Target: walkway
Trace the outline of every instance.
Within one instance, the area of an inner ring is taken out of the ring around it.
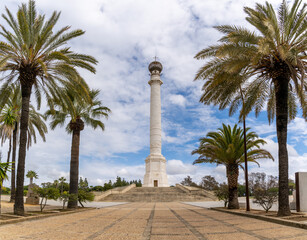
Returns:
[[[74,239],[97,240],[188,240],[200,239],[229,240],[280,239],[293,239],[300,240],[307,239],[307,230],[288,227],[259,220],[242,217],[179,203],[131,203],[127,204],[61,216],[30,221],[9,225],[0,226],[0,239],[7,240],[11,239],[52,240],[70,240]]]

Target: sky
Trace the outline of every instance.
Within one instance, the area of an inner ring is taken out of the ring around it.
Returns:
[[[196,53],[218,41],[221,36],[213,27],[226,24],[244,26],[253,29],[245,20],[244,6],[254,7],[256,2],[264,4],[264,0],[208,0],[204,1],[200,0],[86,0],[36,0],[37,10],[49,17],[54,10],[61,11],[61,16],[57,24],[57,28],[69,25],[73,29],[81,29],[87,31],[84,35],[68,43],[72,50],[94,56],[99,61],[96,74],[80,71],[91,88],[98,88],[102,91],[99,96],[105,106],[113,110],[108,119],[103,119],[106,131],[94,130],[86,126],[81,133],[79,176],[88,179],[90,185],[100,185],[119,176],[128,180],[143,179],[145,168],[144,162],[149,153],[150,87],[147,82],[150,78],[148,67],[156,55],[164,67],[161,78],[164,83],[161,87],[162,105],[162,153],[167,160],[167,171],[169,183],[173,185],[180,182],[188,175],[198,184],[204,175],[212,175],[220,182],[226,181],[226,167],[207,164],[191,165],[198,156],[192,156],[191,151],[197,148],[200,138],[222,126],[222,123],[233,125],[239,120],[237,115],[229,117],[227,109],[219,112],[218,107],[204,105],[199,102],[203,81],[193,81],[197,70],[206,62],[193,59]],[[40,140],[28,150],[26,161],[26,171],[35,170],[39,176],[37,183],[52,181],[62,176],[69,178],[69,171],[71,136],[66,133],[64,127],[48,131],[46,142]],[[254,164],[249,165],[249,172],[263,172],[273,175],[278,175],[278,152],[275,123],[269,125],[264,110],[257,119],[252,112],[248,117],[246,124],[268,142],[264,147],[274,156],[275,161],[265,159],[260,162],[260,168]],[[289,172],[292,179],[296,171],[307,171],[307,124],[299,113],[296,119],[289,124],[288,132]],[[12,0],[0,0],[0,13],[4,13],[6,5],[15,15],[20,4],[26,1]],[[2,146],[3,160],[7,157],[8,142]],[[282,0],[271,0],[272,5],[277,8]],[[243,173],[240,172],[239,181],[243,183]],[[44,112],[47,108],[43,106],[40,111]],[[0,24],[5,24],[1,17]],[[9,186],[8,180],[4,185]],[[26,179],[25,184],[30,180]]]

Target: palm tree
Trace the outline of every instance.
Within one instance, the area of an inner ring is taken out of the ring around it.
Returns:
[[[297,111],[297,101],[302,106],[304,118],[307,117],[306,95],[304,91],[307,87],[305,80],[307,43],[306,36],[307,23],[306,18],[306,3],[301,8],[302,0],[295,0],[291,9],[285,0],[283,0],[276,15],[272,5],[267,2],[265,5],[257,4],[255,10],[245,6],[244,10],[247,15],[247,21],[256,28],[257,32],[253,32],[243,27],[225,25],[216,27],[224,36],[220,39],[220,43],[209,47],[199,52],[195,57],[199,59],[210,59],[198,72],[195,79],[207,79],[203,87],[203,95],[219,104],[215,99],[222,99],[221,103],[228,103],[241,86],[246,88],[245,114],[254,109],[257,116],[266,105],[269,122],[273,121],[275,114],[279,153],[279,204],[278,215],[283,216],[290,215],[288,192],[288,163],[287,140],[287,121],[295,118]],[[207,90],[216,87],[220,92],[212,92],[206,95]]]
[[[15,201],[15,173],[17,140],[18,140],[17,136],[19,129],[20,116],[21,112],[20,112],[22,101],[21,93],[19,85],[14,85],[9,88],[10,94],[5,100],[2,100],[2,105],[5,104],[3,108],[2,115],[3,122],[7,122],[7,125],[11,126],[6,128],[11,131],[7,131],[12,137],[10,138],[10,145],[11,147],[11,138],[13,141],[12,158],[11,181],[11,196],[10,201],[13,202]],[[27,142],[27,150],[32,144],[32,142],[36,143],[37,139],[36,134],[36,130],[41,137],[43,141],[46,141],[45,136],[48,130],[46,125],[44,121],[44,116],[36,111],[33,105],[30,105],[29,118],[27,136],[28,141]],[[2,136],[2,142],[5,136],[6,135]],[[9,155],[7,161],[9,163]],[[11,110],[9,111],[5,109]]]
[[[244,134],[242,129],[236,125],[232,128],[223,124],[223,128],[219,128],[217,132],[209,132],[205,138],[201,138],[199,147],[191,153],[193,154],[199,154],[198,159],[193,162],[193,164],[204,163],[214,163],[218,165],[224,165],[226,168],[226,173],[228,181],[229,195],[229,203],[228,208],[233,209],[239,209],[238,196],[238,188],[237,190],[239,171],[239,167],[243,167],[245,161],[244,154]],[[247,156],[247,161],[259,164],[256,160],[269,158],[273,159],[272,155],[267,151],[259,147],[267,143],[263,139],[259,139],[257,134],[254,132],[248,132],[250,128],[247,128],[246,140]]]
[[[81,78],[76,68],[80,67],[95,73],[95,68],[92,66],[98,62],[92,57],[87,55],[75,53],[65,45],[68,41],[85,33],[81,30],[69,31],[70,27],[66,26],[57,31],[55,27],[61,13],[54,12],[48,20],[45,20],[45,16],[37,13],[34,0],[29,0],[28,5],[22,4],[19,8],[17,14],[17,19],[15,19],[11,12],[6,8],[6,14],[2,15],[10,28],[11,32],[1,25],[0,33],[5,40],[0,42],[0,71],[7,75],[0,80],[4,81],[1,90],[0,95],[8,94],[7,89],[12,82],[16,81],[20,83],[22,95],[22,103],[20,125],[20,140],[18,160],[16,197],[14,208],[14,213],[20,215],[24,215],[23,192],[25,163],[26,153],[30,97],[33,89],[39,106],[42,98],[41,92],[43,92],[47,99],[61,95],[59,88],[68,84],[69,86],[80,85],[86,86],[85,82]]]
[[[61,188],[61,194],[63,194],[63,193],[64,189],[63,191],[65,180],[66,182],[66,178],[62,177],[60,177],[58,181],[60,182]]]
[[[38,179],[38,176],[36,172],[32,170],[29,170],[26,175],[26,177],[30,179],[30,185],[34,184],[33,183],[33,178]]]
[[[70,187],[69,192],[72,196],[76,196],[78,193],[79,165],[79,153],[80,137],[80,133],[84,128],[85,124],[95,129],[98,127],[104,130],[104,124],[98,119],[102,117],[108,117],[110,109],[102,105],[101,100],[100,102],[97,98],[100,90],[91,90],[89,94],[91,101],[89,102],[83,100],[79,98],[77,93],[70,90],[66,90],[66,96],[63,101],[56,101],[53,103],[55,108],[47,111],[46,114],[47,117],[51,117],[51,124],[50,122],[51,129],[55,129],[58,125],[63,126],[67,118],[70,120],[66,127],[66,131],[72,134],[71,156],[70,169]],[[77,199],[70,199],[68,204],[68,208],[77,208]]]

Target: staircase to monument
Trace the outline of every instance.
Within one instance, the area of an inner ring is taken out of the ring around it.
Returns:
[[[193,201],[210,201],[215,200],[210,196],[206,195],[204,191],[195,191],[190,193],[186,192],[181,189],[177,187],[137,187],[132,189],[127,192],[120,194],[112,194],[102,199],[101,201],[105,201],[107,202],[111,201],[118,202],[174,202],[179,201],[177,202],[186,201],[186,202]]]

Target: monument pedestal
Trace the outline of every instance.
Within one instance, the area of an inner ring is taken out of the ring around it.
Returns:
[[[146,172],[144,178],[143,187],[169,187],[168,180],[166,172],[166,160],[162,155],[158,154],[151,154],[145,159],[146,165]]]
[[[34,185],[33,183],[28,186],[28,191],[26,201],[25,203],[28,204],[34,205],[38,205],[39,203],[39,198],[38,194],[33,191],[34,188],[38,188],[39,186],[35,184]]]

